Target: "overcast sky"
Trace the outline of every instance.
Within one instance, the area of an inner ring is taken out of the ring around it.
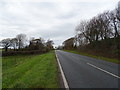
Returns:
[[[45,40],[50,39],[54,40],[55,46],[58,45],[59,45],[65,40],[75,35],[75,29],[76,25],[78,25],[81,20],[86,20],[91,18],[96,15],[105,11],[106,10],[112,10],[116,7],[119,0],[0,0],[0,40],[4,38],[10,38],[14,37],[18,34],[23,33],[27,35],[29,37],[33,37],[37,38],[41,37],[45,39]]]

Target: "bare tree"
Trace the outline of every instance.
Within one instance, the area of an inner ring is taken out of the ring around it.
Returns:
[[[88,24],[88,22],[86,21],[81,21],[79,25],[77,26],[75,30],[76,30],[77,33],[76,37],[75,37],[79,45],[83,45],[85,41],[89,40],[87,41],[91,42],[89,37],[88,36],[86,32],[86,28]],[[85,39],[86,39],[86,40],[85,40]]]
[[[54,44],[52,40],[47,40],[46,45],[47,49],[49,50],[53,49],[53,44]]]
[[[109,15],[110,14],[109,11],[107,11],[103,13],[98,15],[96,18],[97,20],[96,19],[97,25],[96,26],[98,30],[99,34],[99,38],[103,40],[104,39],[110,38],[113,34],[110,24],[110,20]]]
[[[0,42],[2,47],[6,50],[4,51],[8,51],[8,47],[12,46],[11,45],[11,41],[10,38],[6,38],[8,39],[4,39]]]
[[[81,46],[83,43],[83,45],[89,43],[91,43],[95,41],[106,39],[112,36],[112,31],[110,26],[109,11],[107,11],[103,13],[98,15],[99,16],[94,17],[90,20],[86,22],[87,21],[82,21],[76,28],[77,34],[76,36],[77,40]]]
[[[24,34],[18,34],[16,37],[18,41],[18,48],[20,49],[24,47],[26,39],[26,35]]]
[[[120,31],[119,33],[118,28],[119,30],[118,26],[120,23],[119,18],[117,18],[117,14],[115,9],[114,11],[111,11],[110,15],[111,25],[112,29],[113,27],[114,37],[118,37],[120,35]]]
[[[18,45],[18,39],[17,38],[13,38],[12,40],[11,38],[11,45],[14,49],[14,51],[17,49]]]
[[[86,27],[86,32],[85,30],[86,36],[87,36],[90,43],[92,43],[94,41],[98,41],[99,35],[99,30],[97,26],[98,25],[97,20],[97,18],[95,17],[93,18],[89,21],[89,22]]]

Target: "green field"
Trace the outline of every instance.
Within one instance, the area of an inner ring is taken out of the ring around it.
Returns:
[[[107,58],[105,57],[92,55],[85,53],[75,51],[69,50],[63,50],[65,51],[73,53],[82,55],[94,58],[103,60],[114,63],[119,64],[120,64],[120,60]]]
[[[2,79],[2,87],[5,88],[59,88],[58,74],[56,61],[55,59],[55,55],[53,51],[50,52],[45,54],[39,55],[27,55],[29,56],[24,55],[12,56],[3,57],[2,60],[2,71],[3,69],[2,77],[3,81]]]

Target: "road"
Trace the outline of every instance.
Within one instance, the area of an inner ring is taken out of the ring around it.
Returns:
[[[68,86],[71,88],[118,88],[118,83],[120,80],[120,78],[118,72],[118,66],[120,65],[112,63],[101,60],[100,60],[93,58],[92,58],[85,56],[80,55],[67,52],[59,50],[56,50],[56,54],[63,70],[65,76],[68,83]]]

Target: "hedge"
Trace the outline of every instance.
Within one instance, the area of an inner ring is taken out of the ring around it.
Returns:
[[[41,54],[47,52],[47,51],[34,50],[30,51],[2,51],[2,56],[6,56],[19,55],[23,55],[36,54]]]

